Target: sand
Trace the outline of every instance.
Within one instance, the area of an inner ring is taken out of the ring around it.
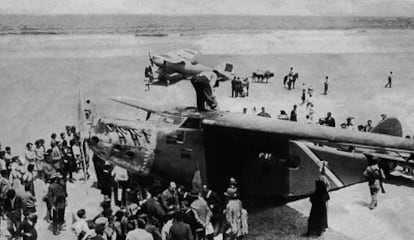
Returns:
[[[195,105],[195,95],[189,83],[184,81],[168,88],[153,86],[150,92],[144,92],[143,71],[148,61],[147,52],[156,53],[183,48],[192,48],[204,53],[197,59],[211,66],[227,61],[234,63],[236,73],[246,77],[257,69],[268,69],[276,72],[276,77],[271,79],[269,84],[251,84],[250,97],[234,99],[230,97],[230,83],[223,83],[216,91],[220,109],[241,112],[243,107],[264,107],[275,117],[282,109],[288,111],[300,101],[300,88],[290,91],[282,88],[282,78],[292,65],[300,76],[298,87],[303,82],[315,88],[315,118],[322,117],[330,110],[339,124],[349,116],[355,116],[355,124],[364,124],[368,118],[377,122],[381,113],[399,117],[403,124],[405,134],[413,135],[414,117],[414,103],[411,99],[411,91],[414,87],[414,71],[412,67],[414,62],[414,31],[405,30],[333,30],[283,31],[256,35],[240,34],[221,34],[159,37],[137,37],[126,35],[99,35],[15,36],[0,36],[0,80],[1,84],[0,105],[3,113],[0,117],[0,140],[3,147],[10,144],[15,154],[22,155],[25,143],[40,138],[48,139],[52,132],[62,132],[64,125],[76,125],[78,89],[82,89],[85,99],[90,98],[95,105],[98,113],[115,117],[135,118],[139,114],[132,109],[113,103],[107,99],[118,95],[141,98],[170,107],[181,105]],[[334,193],[331,201],[330,216],[333,238],[348,239],[379,239],[383,236],[398,236],[394,239],[404,239],[410,223],[410,211],[411,188],[391,185],[395,191],[386,195],[392,202],[407,196],[398,209],[384,204],[378,211],[370,212],[354,201],[368,202],[366,185],[357,185]],[[96,212],[100,197],[95,190],[90,190],[86,198],[80,182],[69,188],[74,204],[69,204],[69,212],[83,206]],[[310,207],[305,201],[288,206],[298,213],[293,215],[300,224],[289,223],[292,229],[286,234],[294,238],[299,236]],[[329,76],[331,80],[327,97],[321,94],[325,75]],[[394,72],[393,89],[384,88],[389,70]],[[300,107],[298,119],[304,121],[305,111]],[[272,239],[256,232],[254,239]],[[399,224],[397,228],[391,227],[397,219]],[[279,217],[270,213],[269,220]],[[369,224],[364,232],[361,224]],[[40,236],[49,236],[47,231]]]

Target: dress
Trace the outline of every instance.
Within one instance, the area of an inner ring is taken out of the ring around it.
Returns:
[[[320,179],[315,181],[316,187],[315,192],[311,195],[310,200],[312,204],[310,215],[308,221],[308,230],[307,235],[315,235],[320,236],[325,230],[328,226],[327,211],[327,202],[330,198],[328,192],[327,187],[324,181]]]

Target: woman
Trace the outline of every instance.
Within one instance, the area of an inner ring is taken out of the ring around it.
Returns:
[[[327,211],[327,202],[330,198],[328,193],[328,189],[326,183],[323,178],[319,178],[319,179],[315,181],[316,188],[313,194],[311,195],[310,200],[312,204],[310,215],[308,221],[308,230],[305,236],[319,236],[328,228]]]

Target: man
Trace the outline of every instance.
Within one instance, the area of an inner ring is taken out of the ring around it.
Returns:
[[[232,98],[237,97],[236,86],[236,76],[234,76],[231,82],[231,88],[232,94]]]
[[[257,114],[257,116],[269,118],[271,118],[271,115],[265,111],[265,107],[262,107],[261,110],[261,112]]]
[[[327,116],[323,119],[321,119],[320,124],[325,126],[334,127],[335,127],[335,120],[332,116],[331,112],[327,112]]]
[[[215,100],[215,96],[213,96],[213,91],[210,82],[215,82],[216,75],[212,72],[210,73],[204,72],[192,78],[191,82],[196,92],[197,104],[197,109],[200,111],[206,111],[206,103],[213,111],[217,106],[217,101]]]
[[[352,120],[355,118],[351,117],[348,117],[346,120],[346,129],[355,130],[354,125],[352,122]]]
[[[247,114],[247,108],[243,108],[243,114]]]
[[[145,230],[145,224],[144,220],[140,219],[138,219],[138,221],[137,228],[129,232],[126,237],[126,240],[153,240],[153,239],[152,235]]]
[[[196,228],[195,233],[198,239],[203,239],[206,235],[208,236],[215,232],[214,231],[210,222],[210,221],[212,214],[211,210],[208,206],[208,204],[202,196],[202,193],[199,193],[197,199],[196,199],[191,203],[190,207],[194,210],[195,216],[197,220],[201,225],[202,227]],[[208,229],[209,227],[209,231],[207,231]]]
[[[152,83],[154,78],[153,75],[153,73],[151,65],[148,65],[145,69],[145,77],[148,78],[149,82]]]
[[[189,225],[183,222],[183,216],[181,212],[176,212],[174,215],[174,221],[172,226],[170,229],[168,240],[192,240],[194,239]]]
[[[377,205],[378,201],[377,196],[379,191],[381,187],[382,182],[385,178],[385,176],[383,170],[379,168],[378,163],[378,158],[376,157],[367,156],[368,160],[368,166],[366,169],[363,173],[364,177],[368,180],[368,184],[370,189],[371,197],[372,199],[370,204],[369,205],[369,209],[373,209],[378,206]]]
[[[324,95],[327,95],[328,93],[328,76],[325,77],[324,86]]]
[[[12,238],[17,236],[17,228],[18,230],[21,223],[21,221],[23,206],[23,202],[21,197],[17,195],[14,189],[9,189],[6,194],[6,199],[4,203],[4,210],[5,214],[7,217],[7,229],[10,233],[12,237]]]
[[[23,214],[24,216],[28,216],[31,214],[36,213],[36,207],[35,205],[36,199],[32,193],[31,192],[31,187],[29,184],[25,184],[24,189],[25,190],[21,195],[21,196],[23,203]]]
[[[67,195],[66,190],[64,185],[64,181],[63,177],[59,174],[58,174],[53,177],[52,178],[52,183],[49,187],[47,194],[47,197],[48,203],[51,208],[53,219],[53,232],[56,236],[61,229],[62,225],[64,222],[64,218],[66,203],[66,199]]]
[[[297,109],[297,105],[294,105],[290,115],[290,121],[295,121],[296,123],[297,119],[297,112],[296,114]]]
[[[85,220],[86,218],[86,213],[85,209],[79,209],[76,214],[77,218],[76,222],[73,224],[72,228],[77,237],[78,240],[82,240],[87,233],[89,233],[90,230],[87,221]]]
[[[63,168],[62,163],[63,159],[63,155],[61,151],[56,143],[51,142],[52,152],[51,157],[52,155],[53,165],[53,166],[57,172],[61,172]]]
[[[370,132],[373,128],[372,124],[372,120],[368,120],[367,123],[368,124],[364,126],[363,131],[366,132]]]
[[[37,232],[35,228],[35,223],[36,225],[37,221],[38,218],[36,214],[31,214],[27,216],[26,216],[23,221],[22,223],[17,230],[17,234],[23,237],[23,240],[37,240]]]
[[[393,73],[392,70],[388,76],[388,81],[386,85],[385,84],[385,88],[392,88],[392,75]]]
[[[161,197],[161,203],[163,207],[167,213],[167,215],[170,215],[177,210],[179,210],[179,204],[178,197],[176,189],[176,185],[175,182],[170,182],[170,184],[168,188],[162,192]]]
[[[381,117],[380,122],[384,121],[387,117],[387,115],[385,114],[381,114],[380,117]]]

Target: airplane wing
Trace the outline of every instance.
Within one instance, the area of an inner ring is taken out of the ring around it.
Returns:
[[[307,140],[315,143],[320,142],[337,143],[347,145],[365,147],[373,149],[401,152],[414,152],[414,140],[388,135],[354,131],[337,128],[333,128],[314,124],[304,124],[288,121],[284,121],[260,117],[250,116],[242,116],[236,115],[225,114],[218,117],[214,120],[208,119],[203,120],[203,125],[207,128],[219,128],[224,131],[233,130],[248,132],[254,132],[276,136],[280,138],[287,138],[293,140]]]
[[[180,59],[190,60],[194,59],[195,56],[198,55],[198,52],[194,50],[188,49],[182,49],[180,50],[172,51],[166,54],[169,56],[173,58]]]

